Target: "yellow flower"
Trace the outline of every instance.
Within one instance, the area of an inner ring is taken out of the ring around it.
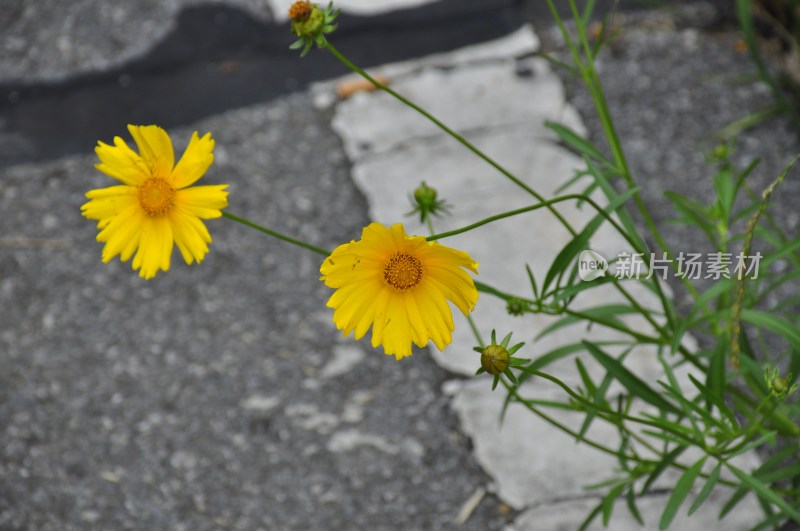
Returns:
[[[177,246],[187,264],[202,261],[212,240],[205,225],[201,220],[220,217],[222,208],[227,207],[227,185],[192,186],[206,171],[213,161],[214,141],[209,133],[200,138],[195,131],[180,161],[175,166],[172,142],[164,130],[156,126],[138,126],[129,125],[128,129],[139,149],[138,154],[131,149],[121,137],[114,137],[114,146],[99,142],[95,150],[100,160],[95,168],[123,184],[90,191],[86,195],[90,200],[80,208],[85,217],[98,221],[98,241],[105,242],[101,258],[106,263],[119,254],[122,261],[126,261],[135,253],[132,264],[134,270],[140,270],[140,277],[150,279],[160,270],[168,271],[174,242]]]
[[[428,241],[423,236],[407,236],[402,225],[396,224],[388,228],[378,223],[373,223],[362,230],[362,239],[341,245],[324,261],[320,269],[325,285],[336,290],[326,305],[334,309],[333,322],[346,336],[355,330],[355,339],[360,339],[372,326],[372,347],[382,345],[386,354],[393,355],[398,359],[411,355],[411,342],[423,348],[431,339],[441,351],[451,342],[454,325],[448,300],[457,306],[465,316],[474,309],[478,294],[472,279],[462,267],[477,273],[478,265],[467,253]]]

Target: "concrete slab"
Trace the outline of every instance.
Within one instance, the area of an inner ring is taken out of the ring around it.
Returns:
[[[564,106],[564,92],[559,79],[551,73],[547,63],[541,59],[529,59],[518,67],[513,57],[502,60],[493,60],[472,65],[468,68],[456,68],[447,71],[431,68],[425,68],[411,76],[394,78],[392,88],[435,116],[456,131],[494,128],[516,124],[535,124],[540,128],[545,120],[560,120],[565,118],[575,127],[578,123]],[[387,151],[410,139],[441,135],[441,130],[386,93],[359,93],[338,106],[333,126],[342,135],[347,153],[353,160]],[[362,119],[364,115],[370,116],[369,120]]]
[[[382,13],[389,11],[417,7],[425,4],[434,2],[436,0],[337,0],[334,5],[344,12],[366,16]],[[288,10],[295,0],[264,0],[273,11],[275,19],[279,21],[284,21],[288,20]],[[327,6],[327,2],[319,1],[318,4],[323,7]]]

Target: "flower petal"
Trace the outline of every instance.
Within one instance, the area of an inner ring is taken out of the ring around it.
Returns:
[[[128,128],[138,147],[141,156],[150,170],[150,176],[169,180],[174,164],[174,152],[172,142],[166,131],[156,125],[140,126],[129,125]]]
[[[109,218],[103,229],[97,236],[97,240],[106,243],[102,252],[102,260],[106,263],[127,249],[132,240],[138,241],[138,236],[144,216],[138,206],[134,205],[124,210],[112,218]],[[129,259],[130,253],[127,256]]]
[[[111,218],[117,215],[126,209],[137,204],[136,198],[137,194],[136,188],[125,185],[118,185],[106,188],[93,190],[87,193],[85,196],[91,200],[81,206],[82,215],[87,218],[100,221],[100,229],[109,222]]]
[[[159,270],[169,270],[174,240],[170,223],[166,218],[151,218],[145,217],[141,227],[139,247],[133,260],[132,266],[134,270],[140,269],[140,277],[147,279],[153,278]]]
[[[175,192],[175,202],[182,207],[184,211],[203,219],[219,218],[222,214],[220,210],[228,206],[227,196],[228,192],[224,191],[228,185],[211,185],[209,186],[197,186],[188,188],[180,189]]]
[[[95,165],[96,169],[111,177],[131,186],[137,186],[146,179],[150,177],[150,171],[146,163],[137,153],[130,149],[123,139],[118,136],[114,138],[114,146],[99,142],[95,150],[101,163]]]
[[[188,145],[183,155],[177,165],[172,171],[172,183],[175,188],[180,189],[191,185],[203,176],[211,164],[213,163],[214,157],[212,152],[215,144],[210,133],[206,133],[201,139],[196,131],[194,132]]]

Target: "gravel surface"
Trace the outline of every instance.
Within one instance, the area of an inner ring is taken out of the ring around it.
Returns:
[[[181,9],[191,6],[208,4],[208,0],[147,0],[100,2],[96,0],[72,0],[65,2],[58,0],[3,0],[0,12],[0,71],[4,80],[56,81],[82,73],[105,70],[145,54],[171,30]],[[265,21],[273,20],[266,0],[226,0],[225,4],[243,9],[257,19]]]
[[[145,282],[125,263],[102,264],[94,224],[79,215],[85,190],[113,184],[93,169],[93,155],[0,170],[0,207],[5,214],[0,249],[0,347],[3,368],[0,381],[0,529],[58,530],[115,529],[236,529],[447,529],[463,503],[487,480],[475,462],[440,389],[446,376],[422,350],[402,364],[336,333],[324,304],[330,292],[318,280],[321,257],[259,234],[226,219],[209,222],[214,242],[203,264],[187,268],[176,255],[171,270]],[[367,221],[364,200],[355,192],[339,142],[305,95],[295,95],[263,106],[227,113],[171,134],[185,143],[193,129],[215,132],[217,161],[205,179],[230,184],[230,211],[327,248],[356,237]],[[494,497],[486,497],[463,529],[499,529],[509,517]]]

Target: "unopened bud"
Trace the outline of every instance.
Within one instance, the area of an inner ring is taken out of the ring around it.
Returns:
[[[510,362],[510,357],[508,351],[500,345],[492,344],[483,349],[481,356],[481,365],[486,372],[492,375],[502,374],[509,366]]]
[[[414,191],[414,198],[417,203],[423,206],[427,206],[430,210],[436,203],[437,195],[437,190],[429,186],[423,181]]]
[[[528,307],[526,303],[520,299],[512,298],[507,301],[506,309],[509,314],[513,316],[519,316],[524,315]]]

